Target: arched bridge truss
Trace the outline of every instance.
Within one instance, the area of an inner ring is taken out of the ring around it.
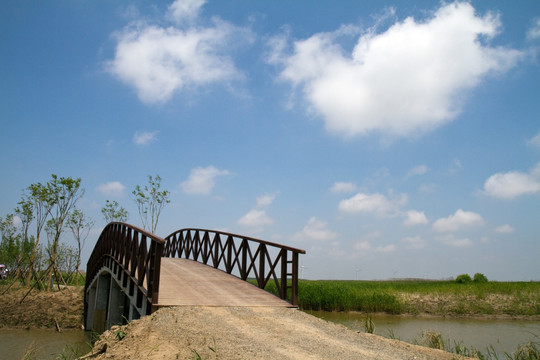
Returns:
[[[161,258],[166,257],[190,259],[221,270],[253,283],[261,289],[273,286],[281,299],[287,300],[293,305],[298,305],[298,256],[306,251],[270,242],[236,234],[204,229],[182,229],[171,234],[164,239],[131,225],[123,223],[110,223],[103,230],[88,262],[85,289],[85,328],[101,332],[115,325],[149,314],[159,306],[159,291]]]

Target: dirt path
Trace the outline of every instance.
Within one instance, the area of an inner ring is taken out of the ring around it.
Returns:
[[[123,327],[115,327],[104,334],[94,347],[94,352],[106,350],[95,359],[132,359],[137,358],[156,359],[351,359],[459,359],[459,356],[441,351],[412,345],[396,340],[390,340],[379,336],[355,332],[343,326],[325,321],[295,309],[270,307],[173,307],[160,309],[150,316],[135,321]]]

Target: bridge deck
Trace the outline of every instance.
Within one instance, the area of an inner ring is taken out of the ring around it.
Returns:
[[[251,284],[225,272],[192,260],[173,258],[162,258],[159,291],[158,306],[270,306],[293,307],[289,303]]]

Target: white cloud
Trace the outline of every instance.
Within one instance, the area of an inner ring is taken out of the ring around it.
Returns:
[[[371,249],[371,245],[369,241],[359,241],[353,245],[353,248],[360,251],[367,251]]]
[[[512,199],[519,196],[540,193],[540,163],[538,163],[527,173],[515,171],[504,173],[498,173],[489,177],[484,184],[484,192],[488,195],[492,197],[504,199]]]
[[[252,209],[246,214],[239,219],[238,222],[241,225],[251,227],[261,227],[266,225],[270,225],[274,223],[274,220],[266,214],[265,210]]]
[[[414,210],[411,210],[406,212],[406,218],[403,223],[407,226],[424,225],[428,223],[429,222],[423,211],[422,212]]]
[[[152,142],[157,141],[157,135],[160,131],[154,131],[152,132],[136,132],[134,135],[133,140],[135,144],[143,146],[147,145]]]
[[[272,204],[275,199],[277,195],[277,193],[272,193],[274,194],[267,194],[259,196],[256,200],[257,204],[257,207],[262,208],[262,207],[266,207]]]
[[[419,165],[409,170],[406,177],[409,178],[415,176],[422,175],[426,174],[429,170],[429,168],[425,165]]]
[[[220,170],[213,166],[209,166],[205,168],[199,167],[192,169],[188,178],[186,181],[181,183],[181,187],[184,192],[190,194],[194,194],[209,195],[214,187],[215,185],[215,179],[220,176],[228,175],[231,173],[227,170]]]
[[[472,246],[474,244],[470,239],[466,238],[457,238],[450,234],[447,235],[438,237],[437,239],[446,245],[458,248],[463,248]]]
[[[111,181],[113,182],[109,182],[102,184],[101,184],[97,187],[97,191],[103,195],[105,196],[109,196],[118,197],[122,196],[125,189],[124,185],[117,181]]]
[[[329,190],[333,193],[350,193],[355,191],[357,187],[354,183],[350,182],[335,182]]]
[[[425,240],[424,240],[419,236],[415,236],[413,237],[406,237],[402,239],[401,240],[402,243],[406,244],[406,248],[409,249],[421,249],[425,247]]]
[[[300,232],[299,232],[292,236],[294,240],[308,240],[323,241],[335,239],[339,235],[329,229],[327,223],[314,217],[312,217]]]
[[[379,246],[376,248],[375,249],[376,252],[382,253],[386,253],[393,252],[397,250],[397,248],[395,245],[391,244],[389,245],[383,246]]]
[[[172,17],[175,22],[180,23],[187,21],[192,21],[197,18],[203,5],[205,4],[206,0],[175,0],[169,7],[170,16]]]
[[[464,228],[468,228],[481,225],[483,222],[482,216],[476,213],[467,211],[463,211],[462,209],[458,209],[455,213],[446,218],[441,218],[436,221],[433,225],[433,230],[440,232],[451,232],[460,230]]]
[[[106,64],[107,71],[136,90],[140,100],[149,104],[166,102],[177,92],[190,88],[217,83],[227,83],[241,76],[227,52],[238,44],[251,41],[252,34],[249,30],[238,28],[218,18],[212,18],[212,26],[193,26],[182,29],[181,24],[192,24],[197,18],[204,1],[190,0],[192,1],[176,1],[169,7],[168,18],[172,18],[178,26],[162,27],[141,22],[135,22],[116,34],[117,43],[114,58]]]
[[[307,39],[294,42],[293,54],[284,54],[284,42],[273,40],[272,45],[277,45],[268,57],[269,62],[283,66],[280,78],[301,89],[310,111],[322,117],[329,131],[348,137],[376,132],[389,136],[410,136],[436,128],[454,119],[460,111],[465,91],[475,87],[490,73],[504,71],[512,67],[523,55],[519,51],[502,47],[489,47],[489,40],[499,32],[500,24],[498,17],[491,14],[482,17],[476,16],[474,8],[467,2],[458,2],[440,7],[432,17],[424,21],[417,21],[410,17],[392,26],[384,32],[377,34],[371,31],[360,36],[353,50],[349,53],[337,43],[337,37],[351,34],[355,28],[344,27],[333,33],[318,33]]]
[[[537,135],[532,138],[527,142],[528,144],[538,148],[540,148],[540,133],[537,134]]]
[[[408,200],[407,195],[402,194],[395,198],[391,199],[379,193],[371,194],[359,193],[348,199],[342,200],[339,204],[339,210],[348,213],[357,213],[361,212],[368,213],[373,213],[382,216],[391,216],[399,213],[399,207],[405,204]]]
[[[527,38],[531,40],[540,38],[540,18],[535,18],[533,24],[527,33]]]
[[[495,228],[495,232],[503,234],[513,233],[515,230],[513,227],[508,224],[504,224],[506,225],[499,226]]]

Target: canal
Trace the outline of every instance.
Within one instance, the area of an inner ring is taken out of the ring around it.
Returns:
[[[474,348],[486,355],[487,349],[492,347],[499,359],[506,359],[505,353],[512,354],[516,351],[519,345],[533,341],[537,343],[540,342],[540,321],[526,320],[477,319],[463,318],[417,317],[407,316],[372,315],[372,320],[375,326],[375,334],[389,338],[398,339],[410,343],[420,342],[423,332],[430,331],[440,333],[445,344],[451,349],[455,348],[455,343],[470,349]],[[310,311],[309,313],[323,319],[342,324],[354,330],[365,332],[366,314],[341,312],[334,312]]]

